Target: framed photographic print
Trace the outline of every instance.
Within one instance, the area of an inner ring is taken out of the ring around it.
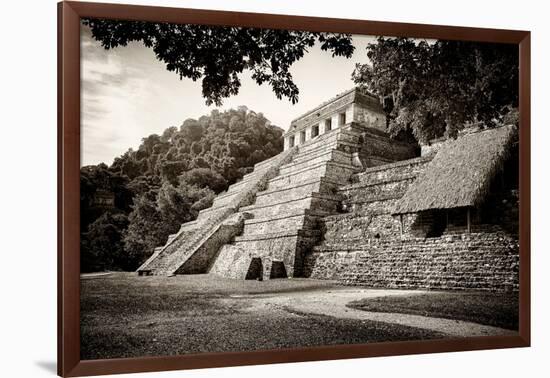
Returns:
[[[92,375],[530,346],[530,32],[519,31],[61,1],[59,8],[58,114],[59,162],[58,374],[64,376]]]

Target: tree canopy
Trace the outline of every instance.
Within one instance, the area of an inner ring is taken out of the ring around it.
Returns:
[[[432,138],[444,136],[455,136],[457,131],[469,124],[480,122],[489,127],[503,120],[511,110],[518,106],[518,49],[516,45],[440,40],[434,41],[416,40],[405,38],[394,38],[378,37],[376,42],[367,45],[367,55],[370,62],[357,65],[352,77],[356,83],[383,99],[389,120],[390,131],[395,133],[408,130],[412,131],[418,141],[426,141]]]
[[[134,270],[152,253],[154,248],[163,245],[170,234],[176,232],[182,223],[195,219],[199,211],[211,205],[216,193],[226,190],[228,186],[253,169],[254,164],[277,154],[283,149],[282,140],[283,130],[271,124],[262,114],[241,107],[236,110],[221,111],[213,110],[210,115],[184,121],[180,127],[168,127],[161,135],[153,134],[144,138],[136,151],[131,149],[115,159],[112,165],[101,164],[81,167],[81,207],[82,271],[111,269]],[[102,202],[102,198],[111,196],[113,204]]]
[[[350,35],[345,34],[235,27],[220,27],[200,25],[160,23],[86,18],[82,22],[91,28],[93,37],[100,42],[104,48],[109,49],[124,46],[133,41],[140,41],[147,47],[152,49],[159,60],[165,63],[168,70],[176,72],[180,78],[188,78],[194,81],[202,78],[202,93],[207,105],[215,104],[219,106],[225,98],[238,94],[241,83],[239,76],[244,70],[250,70],[253,78],[259,86],[267,82],[272,88],[277,98],[287,97],[294,105],[298,100],[299,90],[293,80],[290,67],[302,57],[318,41],[322,50],[331,52],[333,56],[351,57],[354,49]]]

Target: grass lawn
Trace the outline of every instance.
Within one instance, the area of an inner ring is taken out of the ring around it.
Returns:
[[[476,292],[470,293],[428,292],[430,293],[415,295],[372,298],[351,302],[348,307],[366,311],[401,313],[462,320],[514,330],[518,330],[519,300],[517,293],[498,293]]]
[[[134,274],[116,273],[108,276],[89,277],[81,280],[81,359],[88,359],[167,355],[208,352],[245,351],[268,349],[420,339],[441,338],[442,334],[415,328],[370,321],[349,320],[269,308],[250,311],[250,301],[242,296],[247,295],[312,290],[330,287],[335,283],[325,281],[301,280],[238,281],[202,275],[167,277],[138,277]]]

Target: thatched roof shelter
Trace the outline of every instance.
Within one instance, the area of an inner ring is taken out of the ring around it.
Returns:
[[[488,193],[492,179],[500,170],[509,155],[513,144],[517,137],[517,128],[513,126],[503,126],[497,128],[474,132],[446,142],[441,147],[433,159],[426,167],[423,173],[411,184],[403,197],[396,203],[393,213],[397,214],[414,213],[427,210],[478,206]]]

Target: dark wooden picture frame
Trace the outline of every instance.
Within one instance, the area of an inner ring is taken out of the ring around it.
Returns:
[[[368,21],[217,11],[95,3],[61,2],[58,6],[58,374],[62,376],[75,376],[185,369],[351,358],[519,347],[530,346],[530,31],[519,31]],[[345,345],[279,350],[156,357],[98,360],[80,360],[80,183],[80,19],[84,17],[106,18],[163,22],[270,28],[376,35],[508,43],[519,44],[520,184],[520,239],[519,336],[480,337],[423,341],[391,342],[362,345]]]

